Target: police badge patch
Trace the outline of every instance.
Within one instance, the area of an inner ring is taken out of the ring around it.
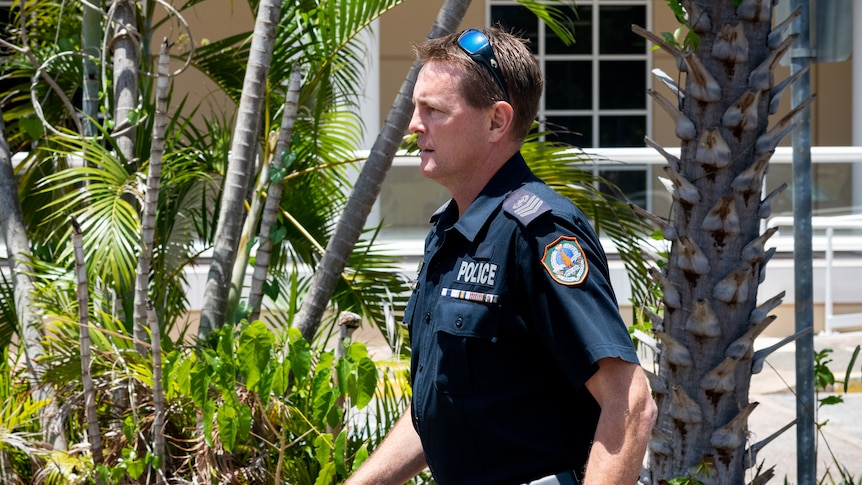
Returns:
[[[575,237],[567,236],[560,236],[557,240],[546,246],[542,261],[543,265],[553,279],[559,283],[571,286],[578,285],[584,281],[588,272],[588,264],[584,253]]]

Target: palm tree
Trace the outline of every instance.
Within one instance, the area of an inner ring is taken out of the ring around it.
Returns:
[[[653,319],[660,348],[658,373],[651,381],[660,412],[650,445],[650,473],[654,484],[680,478],[707,484],[744,483],[747,468],[754,467],[751,483],[762,483],[772,477],[772,469],[763,469],[756,457],[757,446],[747,442],[747,418],[757,404],[748,400],[751,375],[762,355],[753,353],[753,340],[776,318],[767,314],[781,302],[781,294],[758,306],[757,296],[764,269],[773,252],[764,248],[773,231],[761,232],[761,219],[768,217],[773,194],[763,197],[762,182],[772,152],[787,132],[798,107],[769,127],[769,114],[773,114],[784,85],[773,82],[775,64],[795,40],[795,34],[785,35],[786,23],[772,29],[772,1],[733,1],[699,2],[676,0],[670,4],[691,33],[681,46],[635,26],[634,30],[673,55],[685,76],[684,87],[666,80],[676,99],[671,100],[654,91],[649,92],[672,117],[681,145],[681,157],[675,158],[649,140],[669,161],[665,171],[673,186],[673,209],[662,233],[672,242],[665,272],[652,271],[663,292],[663,316]]]

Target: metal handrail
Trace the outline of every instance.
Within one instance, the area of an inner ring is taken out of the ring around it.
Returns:
[[[824,333],[831,333],[841,328],[862,326],[862,313],[851,313],[835,315],[832,282],[832,275],[834,255],[833,240],[835,229],[862,230],[862,214],[840,216],[820,216],[811,218],[812,229],[825,230],[826,248],[825,247],[824,304],[825,308]],[[766,225],[769,227],[793,226],[793,217],[787,216],[781,216],[770,219]]]

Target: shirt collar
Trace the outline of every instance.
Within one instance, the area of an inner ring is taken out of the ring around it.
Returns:
[[[453,228],[457,230],[469,241],[473,242],[478,233],[491,215],[502,203],[506,196],[513,190],[520,186],[531,173],[522,155],[518,151],[502,166],[490,180],[477,197],[469,206],[463,215],[458,219]],[[457,211],[457,204],[449,203],[446,212]],[[451,214],[447,214],[447,219]]]

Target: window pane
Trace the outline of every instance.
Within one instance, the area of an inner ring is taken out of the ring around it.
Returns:
[[[592,88],[591,61],[547,61],[545,67],[546,84],[545,93],[545,108],[551,110],[572,109],[592,109]]]
[[[646,109],[646,61],[601,61],[599,67],[599,109]]]
[[[491,10],[491,24],[495,26],[499,25],[509,31],[522,38],[529,39],[529,45],[530,49],[534,54],[538,54],[538,19],[527,8],[520,6],[493,6]]]
[[[554,141],[566,143],[578,147],[592,147],[592,118],[589,116],[548,116],[546,129],[556,133],[547,137],[548,141]]]
[[[591,20],[592,12],[592,6],[577,7],[577,14],[568,9],[562,8],[563,12],[570,15],[574,26],[575,42],[572,46],[566,46],[551,29],[545,26],[546,44],[546,54],[581,54],[588,55],[592,53],[592,24]]]
[[[632,24],[646,26],[646,11],[645,6],[601,6],[599,13],[599,45],[601,54],[644,54],[646,49],[645,39],[633,33],[631,29]]]
[[[646,134],[646,116],[620,116],[600,116],[599,121],[599,144],[603,147],[640,147],[644,146],[644,138]]]
[[[646,170],[637,170],[627,169],[623,170],[605,169],[599,170],[599,175],[609,182],[615,185],[631,200],[640,207],[647,207],[647,191]],[[617,192],[612,190],[607,184],[601,184],[600,189],[604,193],[618,196]]]

